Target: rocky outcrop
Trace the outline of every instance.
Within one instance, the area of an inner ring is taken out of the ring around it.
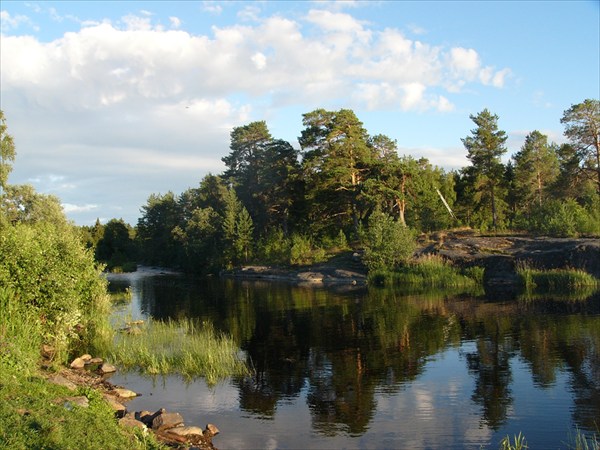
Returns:
[[[424,242],[419,254],[438,254],[451,261],[460,267],[480,266],[485,268],[484,283],[489,284],[510,284],[516,281],[516,269],[521,263],[531,268],[542,269],[573,268],[582,270],[600,278],[600,239],[584,239],[513,236],[490,236],[478,235],[471,231],[434,234],[429,242]]]

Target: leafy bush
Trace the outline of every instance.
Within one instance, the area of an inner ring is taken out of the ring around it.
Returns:
[[[414,232],[400,223],[395,221],[392,217],[378,210],[372,214],[367,231],[364,234],[363,243],[365,252],[363,260],[369,270],[378,270],[383,269],[391,270],[398,266],[400,263],[408,261],[416,249],[416,241]]]
[[[78,336],[75,332],[75,325],[82,324],[78,329],[90,331],[104,316],[106,304],[106,283],[100,276],[100,270],[96,267],[91,251],[84,249],[76,233],[72,228],[45,222],[28,224],[19,223],[3,227],[0,241],[0,284],[13,292],[12,301],[16,298],[24,308],[31,312],[41,324],[43,340],[53,345],[59,352],[67,349],[70,339]]]
[[[314,246],[310,238],[299,234],[295,234],[291,237],[290,260],[290,264],[295,265],[306,265],[324,261],[326,256],[324,249]]]
[[[560,237],[576,237],[581,234],[588,235],[596,235],[600,234],[600,214],[597,210],[597,205],[592,205],[588,208],[581,206],[574,199],[560,200],[553,199],[546,202],[540,206],[535,206],[532,210],[529,215],[521,215],[516,219],[515,223],[517,227],[535,233]]]
[[[291,248],[290,240],[285,237],[283,231],[280,229],[275,229],[268,234],[265,238],[263,238],[259,244],[258,249],[260,259],[268,263],[275,264],[286,264],[289,262],[290,254],[290,246]]]

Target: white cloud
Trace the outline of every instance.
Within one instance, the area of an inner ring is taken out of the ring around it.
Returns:
[[[68,203],[63,203],[62,206],[64,211],[68,214],[72,213],[89,212],[97,209],[98,205],[94,204],[76,205]]]
[[[1,9],[0,14],[0,26],[3,33],[20,28],[19,27],[23,24],[34,27],[37,31],[38,27],[36,27],[28,16],[18,14],[13,16],[7,11]]]
[[[221,5],[216,2],[212,1],[204,1],[202,5],[202,10],[209,13],[216,15],[220,15],[222,13],[223,9]]]
[[[483,64],[475,49],[445,47],[406,38],[398,29],[377,30],[345,13],[314,9],[299,21],[276,15],[260,19],[256,7],[250,24],[213,27],[211,34],[192,34],[179,28],[182,21],[172,15],[168,31],[156,25],[151,14],[128,15],[119,21],[86,22],[78,32],[70,32],[51,42],[42,42],[34,37],[3,35],[0,45],[1,94],[4,102],[22,125],[14,130],[18,142],[27,142],[27,150],[18,155],[27,165],[27,173],[15,167],[15,175],[43,180],[50,174],[59,174],[78,188],[69,190],[63,185],[64,202],[73,206],[93,203],[77,196],[81,183],[97,184],[95,197],[111,191],[112,199],[100,203],[113,205],[126,197],[142,205],[150,192],[184,189],[196,183],[208,170],[218,172],[224,167],[219,159],[227,153],[230,128],[277,114],[277,108],[291,105],[415,111],[453,111],[447,92],[458,92],[466,86],[504,87],[511,70],[497,70]],[[127,190],[127,180],[146,173],[143,186]],[[26,22],[2,12],[2,21],[10,28]],[[205,2],[202,9],[216,11],[222,6]],[[176,179],[161,177],[165,172]]]

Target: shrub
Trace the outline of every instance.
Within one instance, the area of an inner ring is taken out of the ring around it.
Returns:
[[[82,329],[89,331],[103,318],[106,305],[106,283],[100,276],[100,269],[96,267],[92,253],[84,248],[75,231],[71,227],[42,222],[30,224],[21,223],[3,227],[0,242],[0,285],[10,289],[23,307],[32,313],[41,324],[43,340],[52,345],[64,356],[71,339],[79,336],[75,332],[75,325],[81,324],[86,325]]]
[[[369,270],[392,270],[401,263],[407,261],[412,255],[416,247],[416,240],[414,232],[400,223],[395,221],[392,217],[378,210],[371,215],[368,228],[364,234],[363,243],[365,252],[363,260]]]
[[[291,265],[307,265],[324,261],[326,256],[324,249],[314,246],[310,238],[299,234],[294,234],[291,238],[290,258],[289,260]]]

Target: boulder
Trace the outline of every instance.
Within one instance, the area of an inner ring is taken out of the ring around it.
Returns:
[[[90,363],[89,362],[92,358],[93,357],[89,354],[85,354],[78,357],[81,359],[86,363]]]
[[[95,357],[91,359],[86,363],[92,365],[97,364],[101,364],[104,362],[102,358],[98,357]]]
[[[89,401],[87,397],[83,396],[75,396],[73,397],[68,397],[64,398],[64,404],[65,408],[70,409],[72,409],[72,406],[76,406],[84,408],[88,408],[89,406]]]
[[[104,394],[104,397],[106,401],[111,407],[115,412],[116,417],[124,417],[126,413],[126,407],[115,399],[112,395]]]
[[[59,374],[54,374],[48,378],[48,381],[54,384],[66,387],[67,388],[72,391],[76,390],[77,389],[77,385]]]
[[[53,359],[56,353],[56,348],[50,345],[44,344],[42,346],[42,356],[48,359]]]
[[[116,372],[116,367],[112,365],[107,363],[103,363],[99,369],[99,372],[102,374],[112,373]]]
[[[121,426],[129,428],[137,428],[144,431],[148,429],[147,428],[145,424],[138,420],[133,416],[129,414],[127,414],[127,415],[123,417],[118,421]]]
[[[130,390],[121,388],[115,388],[113,391],[118,397],[123,398],[132,398],[137,396],[138,394]]]
[[[82,359],[78,357],[79,358],[76,358],[71,362],[70,367],[73,369],[83,369],[85,365],[85,361]]]
[[[207,424],[203,434],[206,437],[211,437],[216,435],[220,432],[218,428],[214,425],[209,423],[210,424]]]
[[[173,413],[163,412],[155,417],[152,422],[152,428],[155,430],[162,431],[170,429],[178,426],[184,423],[182,416],[178,413]]]
[[[176,434],[180,436],[193,436],[191,435],[199,436],[203,436],[203,431],[200,427],[192,426],[177,426],[179,427],[175,427],[168,430],[170,434],[171,433]]]

